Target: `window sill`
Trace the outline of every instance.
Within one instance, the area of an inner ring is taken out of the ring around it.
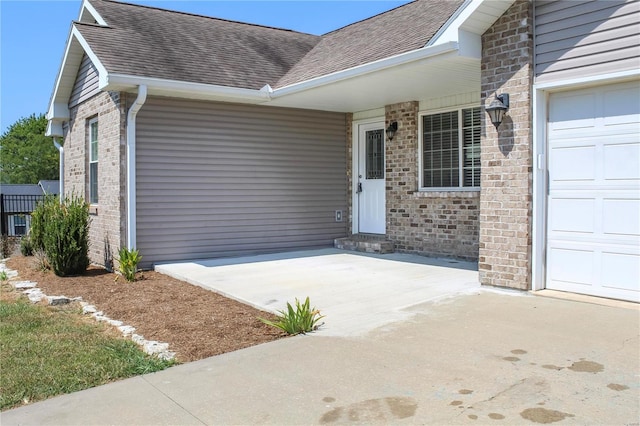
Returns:
[[[480,198],[480,188],[440,188],[438,189],[421,189],[417,191],[413,192],[413,196],[417,198]]]
[[[90,205],[89,208],[89,214],[97,216],[98,214],[98,205]]]

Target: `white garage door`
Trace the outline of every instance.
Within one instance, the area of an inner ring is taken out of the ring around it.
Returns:
[[[549,172],[549,187],[547,233],[547,288],[640,302],[640,83],[635,82],[554,94],[550,95],[548,132]]]

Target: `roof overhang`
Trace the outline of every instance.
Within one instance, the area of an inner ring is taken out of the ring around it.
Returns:
[[[458,42],[449,42],[435,46],[430,46],[292,85],[274,89],[267,86],[260,90],[229,87],[107,73],[105,78],[100,78],[100,89],[114,91],[135,91],[139,85],[146,85],[149,95],[228,102],[246,103],[341,112],[351,112],[365,110],[408,100],[422,99],[478,90],[480,82],[479,53],[471,57],[461,57]],[[472,39],[465,42],[472,43]]]
[[[68,104],[75,81],[82,59],[85,54],[90,58],[97,70],[99,77],[101,86],[105,85],[105,80],[108,76],[106,69],[97,56],[91,49],[88,43],[82,36],[76,27],[72,25],[62,62],[50,101],[48,110],[46,117],[49,121],[47,128],[46,135],[49,136],[59,137],[63,136],[62,129],[62,122],[69,120],[70,115]]]
[[[314,79],[277,89],[272,92],[270,105],[347,112],[362,111],[409,100],[416,100],[478,90],[480,82],[479,58],[460,56],[458,42],[450,42],[440,45],[427,47]]]
[[[110,91],[136,91],[139,85],[146,85],[150,95],[277,106],[345,112],[362,111],[409,100],[420,100],[476,91],[480,88],[481,35],[508,9],[514,0],[469,0],[457,11],[425,47],[380,60],[284,87],[273,89],[267,85],[261,90],[230,87],[110,73],[92,51],[90,46],[75,27],[71,28],[67,45],[47,114],[48,121],[47,136],[62,136],[62,123],[69,119],[68,102],[82,57],[87,54],[98,71],[100,89]],[[92,17],[101,25],[107,24],[85,0],[79,17],[83,22]]]

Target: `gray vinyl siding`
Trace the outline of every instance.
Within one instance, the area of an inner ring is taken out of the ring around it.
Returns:
[[[606,0],[588,1],[571,1],[562,0],[558,1],[535,1],[535,68],[536,82],[544,82],[637,69],[640,65],[640,2],[635,0],[631,1]]]
[[[84,55],[69,99],[69,107],[72,108],[85,100],[95,95],[99,92],[99,78],[97,70],[87,55]]]
[[[335,210],[347,211],[346,178],[346,127],[344,114],[304,110],[170,99],[151,97],[143,106],[137,118],[137,246],[144,258],[145,268],[157,262],[230,256],[332,246],[333,239],[346,234],[346,221],[335,223]]]

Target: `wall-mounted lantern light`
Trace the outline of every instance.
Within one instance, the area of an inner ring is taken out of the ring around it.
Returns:
[[[392,140],[394,137],[398,128],[398,123],[395,121],[391,123],[390,124],[386,129],[386,136],[388,140]]]
[[[505,114],[509,108],[509,94],[504,93],[500,95],[496,95],[495,98],[485,110],[489,116],[491,121],[497,129],[503,120]]]

